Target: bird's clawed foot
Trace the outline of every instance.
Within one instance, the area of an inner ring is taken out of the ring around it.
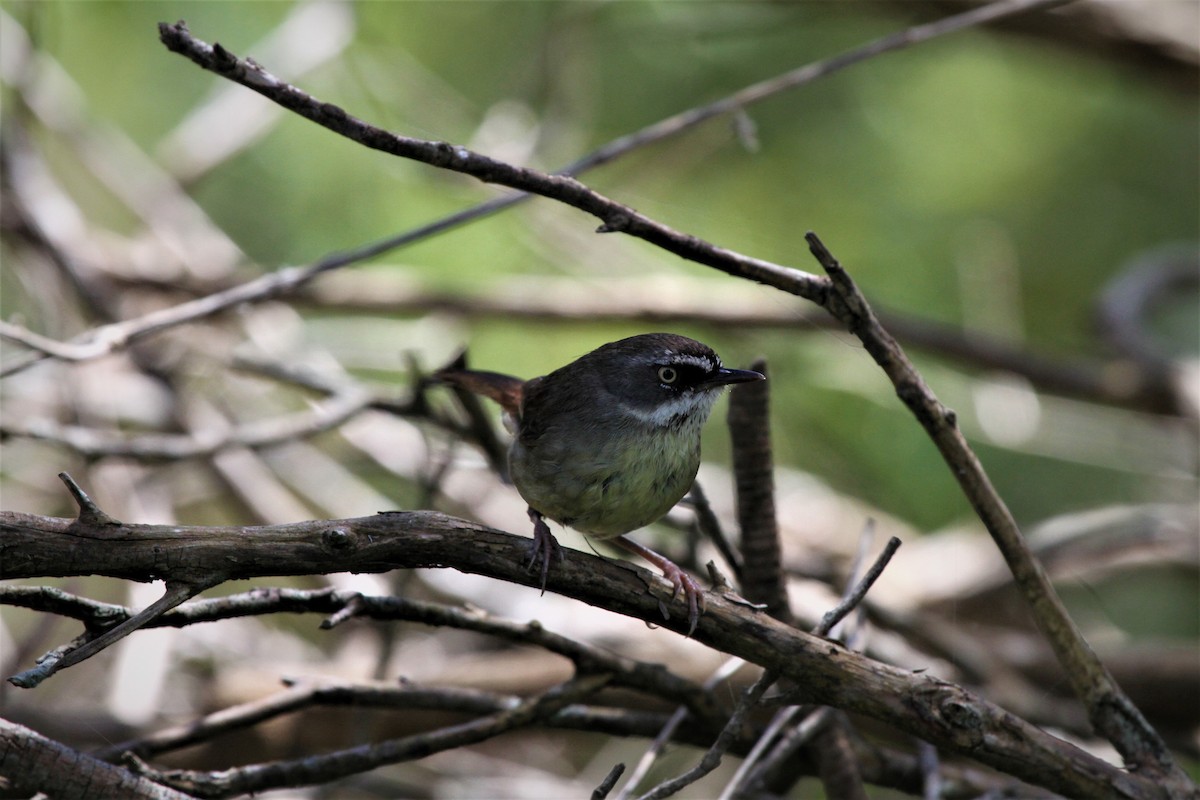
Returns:
[[[700,617],[706,608],[703,588],[695,578],[672,562],[664,559],[664,563],[658,564],[664,575],[672,584],[673,588],[672,600],[679,599],[681,593],[688,604],[688,637],[692,636],[697,626]],[[663,616],[667,616],[665,606]]]
[[[561,547],[553,535],[540,512],[530,508],[527,513],[534,524],[534,535],[530,550],[531,555],[526,567],[527,571],[532,570],[535,566],[540,564],[540,585],[543,595],[546,589],[550,565],[552,561],[562,562],[564,556]]]
[[[654,551],[624,537],[617,537],[612,541],[656,566],[673,586],[672,601],[679,599],[681,594],[688,604],[688,637],[692,636],[706,607],[703,588],[696,579],[670,560]],[[660,607],[665,618],[670,618],[666,606],[660,600]]]

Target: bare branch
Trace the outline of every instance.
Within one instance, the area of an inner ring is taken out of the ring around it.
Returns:
[[[118,797],[133,800],[189,800],[190,796],[68,747],[15,723],[0,718],[0,774],[10,782],[7,789],[25,792],[20,796],[50,796],[60,800],[90,800],[97,797]]]
[[[642,756],[616,800],[627,800],[638,787],[674,737],[687,716],[687,709],[680,705],[657,733],[649,748]],[[705,681],[704,690],[710,691],[730,678],[745,665],[745,661],[739,658],[731,658],[723,662]]]
[[[204,67],[244,85],[307,118],[372,148],[558,200],[600,218],[603,232],[619,231],[645,240],[675,254],[730,274],[770,285],[822,305],[858,335],[895,384],[898,392],[936,441],[954,441],[954,451],[964,456],[969,468],[957,473],[974,506],[1002,549],[1044,632],[1049,636],[1095,722],[1132,764],[1185,781],[1162,741],[1115,684],[1073,626],[1033,558],[1020,542],[1020,533],[947,413],[881,326],[849,278],[815,236],[809,235],[811,249],[830,277],[829,284],[809,274],[728,251],[666,227],[600,195],[575,180],[505,164],[460,147],[404,137],[372,127],[335,106],[319,103],[307,94],[275,78],[255,63],[242,61],[218,45],[212,47],[192,37],[183,24],[159,26],[163,43]]]
[[[849,585],[841,601],[832,609],[823,616],[820,622],[812,632],[818,635],[827,635],[842,619],[859,605],[901,545],[901,540],[896,537],[891,537],[884,549],[860,580]],[[868,524],[873,524],[873,520]]]
[[[770,434],[769,400],[770,396],[770,381],[760,381],[743,387],[730,395],[727,418],[731,441],[737,517],[741,534],[742,573],[741,577],[742,591],[750,602],[764,604],[771,615],[784,622],[792,622],[782,564],[782,554],[774,493],[774,468]],[[749,368],[768,375],[766,359],[758,359]]]
[[[341,394],[335,395],[313,410],[240,424],[226,431],[214,431],[195,434],[143,434],[131,437],[109,430],[72,425],[61,425],[50,420],[6,421],[0,425],[0,435],[19,436],[56,443],[87,457],[121,456],[150,461],[186,459],[209,456],[224,450],[237,447],[260,448],[311,436],[337,427],[377,403],[379,399],[368,391],[349,382]]]
[[[611,676],[601,674],[578,677],[507,709],[462,724],[450,726],[434,731],[291,761],[256,764],[215,772],[181,770],[160,772],[144,764],[138,764],[139,770],[156,781],[177,787],[191,795],[208,798],[225,798],[277,788],[303,786],[332,781],[372,769],[487,740],[512,730],[545,720],[569,705],[596,692],[608,682]]]
[[[728,750],[746,715],[758,704],[766,690],[780,678],[780,674],[768,668],[752,686],[746,689],[721,733],[696,766],[675,778],[665,781],[639,798],[639,800],[660,800],[676,793],[707,775],[719,766],[724,755]]]
[[[446,710],[475,715],[496,714],[511,710],[522,703],[521,696],[466,688],[422,686],[403,681],[399,685],[385,682],[355,682],[333,679],[305,679],[288,685],[285,689],[266,697],[221,710],[194,721],[162,730],[148,736],[106,747],[94,754],[99,758],[114,762],[127,753],[148,758],[205,742],[232,731],[245,729],[285,715],[316,707],[352,706],[356,708],[392,709],[427,709]],[[549,727],[634,734],[663,715],[571,704],[541,722]]]
[[[741,555],[735,549],[726,535],[720,521],[714,511],[700,482],[696,480],[684,501],[692,508],[695,515],[695,525],[701,537],[713,543],[734,573],[735,577],[740,581],[743,565]]]
[[[818,770],[824,778],[829,769],[826,760],[846,761],[848,746],[844,730],[850,725],[844,717],[835,716],[830,708],[806,709],[793,705],[778,711],[766,730],[722,794],[722,799],[741,796],[748,788],[761,782],[765,774],[773,770],[779,763],[793,760],[797,751],[815,735],[818,740]],[[861,603],[900,545],[900,539],[893,537],[875,562],[860,578],[859,573],[873,539],[874,521],[869,519],[860,537],[860,548],[839,603],[824,615],[812,631],[813,635],[827,636],[841,620]],[[862,792],[861,780],[852,781],[853,770],[843,763],[841,773],[842,785],[837,787],[825,786],[828,794],[839,796]],[[806,714],[797,724],[792,722],[803,710]],[[832,743],[821,743],[825,738],[833,738]]]
[[[625,769],[624,763],[617,763],[610,771],[592,793],[592,800],[604,800],[620,778]]]
[[[602,232],[622,232],[645,240],[679,256],[719,269],[729,274],[761,282],[819,302],[829,287],[825,278],[725,250],[651,220],[628,207],[603,196],[569,176],[548,174],[502,162],[460,146],[406,137],[370,125],[334,105],[324,103],[273,76],[256,63],[238,58],[218,44],[210,45],[193,37],[184,24],[161,24],[160,37],[168,48],[184,55],[202,67],[253,90],[308,119],[369,148],[471,176],[487,183],[496,183],[563,202],[600,219]]]
[[[862,778],[849,741],[849,722],[844,715],[831,710],[828,714],[822,715],[813,744],[821,781],[827,796],[841,798],[845,800],[868,800]]]
[[[89,528],[74,521],[0,511],[0,578],[94,574],[133,579],[197,580],[220,572],[230,579],[339,572],[371,572],[422,567],[449,567],[533,587],[540,580],[523,569],[528,540],[431,512],[398,512],[357,519],[318,521],[243,529],[140,525]],[[763,614],[711,593],[693,638],[707,645],[769,668],[794,681],[806,702],[830,705],[880,720],[936,745],[943,752],[962,753],[1031,783],[1072,795],[1150,798],[1167,797],[1167,790],[1113,767],[1053,737],[959,687],[926,675],[892,667],[779,623]],[[549,575],[548,590],[649,622],[661,623],[660,601],[672,603],[673,588],[663,578],[633,565],[612,562],[573,550]],[[687,616],[677,602],[665,626],[683,634]]]
[[[330,275],[318,282],[308,283],[291,294],[292,303],[348,313],[381,313],[396,315],[439,312],[474,319],[553,321],[562,323],[633,322],[659,326],[681,323],[740,329],[790,329],[802,332],[843,328],[839,321],[814,309],[763,305],[758,289],[725,285],[716,290],[703,279],[688,281],[672,276],[672,303],[665,307],[660,291],[661,277],[647,279],[605,275],[603,293],[576,280],[538,276],[536,293],[522,280],[490,286],[487,295],[451,293],[414,286],[411,280],[380,274]],[[1194,408],[1180,401],[1170,375],[1148,364],[1127,359],[1104,359],[1074,355],[1069,357],[1036,351],[983,332],[920,318],[893,310],[877,309],[882,325],[908,346],[974,369],[998,370],[1022,376],[1038,388],[1051,393],[1149,413],[1194,416]],[[180,291],[195,295],[230,289],[226,281],[184,284],[141,277],[117,277],[119,285],[173,294]],[[723,292],[719,306],[709,302],[714,291]]]
[[[58,671],[88,659],[196,594],[223,581],[221,577],[215,576],[204,582],[168,581],[163,596],[148,607],[101,633],[88,632],[67,646],[58,648],[41,657],[35,667],[10,677],[9,682],[21,688],[33,688]]]
[[[344,618],[359,617],[383,621],[411,621],[433,626],[468,630],[520,644],[532,645],[570,660],[579,671],[612,673],[617,683],[680,704],[702,725],[714,724],[721,714],[707,690],[662,669],[659,665],[637,661],[551,632],[536,623],[524,624],[496,618],[483,612],[399,597],[378,597],[328,590],[312,591],[278,588],[191,601],[146,622],[144,628],[179,627],[242,617],[282,613],[316,613],[330,615],[320,627],[328,629]],[[88,630],[102,631],[129,619],[134,613],[125,607],[84,599],[50,587],[13,587],[0,587],[0,605],[13,605],[79,619]]]
[[[1192,785],[1172,758],[1163,741],[1118,686],[1077,629],[1041,566],[1028,547],[1016,523],[956,424],[955,413],[941,404],[891,335],[884,329],[857,286],[815,234],[806,235],[812,253],[830,276],[839,309],[834,315],[847,320],[849,327],[894,384],[897,394],[928,433],[1004,557],[1038,625],[1051,644],[1076,693],[1087,708],[1092,723],[1110,740],[1131,766],[1170,779],[1177,788]]]

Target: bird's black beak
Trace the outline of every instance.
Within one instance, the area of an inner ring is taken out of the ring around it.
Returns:
[[[702,383],[709,386],[713,386],[765,380],[765,376],[758,372],[750,370],[730,369],[722,367],[715,372],[705,377]]]

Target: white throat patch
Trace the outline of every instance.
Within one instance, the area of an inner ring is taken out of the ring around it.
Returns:
[[[721,391],[716,390],[703,390],[683,393],[657,405],[651,409],[640,408],[629,405],[623,405],[623,410],[645,423],[657,427],[670,427],[680,425],[680,418],[686,418],[689,425],[702,425],[706,420]]]

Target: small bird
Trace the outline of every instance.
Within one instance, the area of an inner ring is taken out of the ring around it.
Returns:
[[[562,551],[546,523],[547,518],[601,540],[611,541],[657,566],[674,587],[674,598],[682,593],[689,606],[689,636],[696,626],[703,604],[702,590],[696,580],[667,558],[623,536],[660,519],[690,490],[700,463],[701,429],[725,385],[766,379],[759,372],[725,368],[712,348],[692,339],[671,333],[648,333],[609,343],[546,375],[526,381],[498,373],[465,369],[464,357],[435,373],[434,379],[495,400],[504,409],[506,425],[514,436],[508,456],[511,481],[528,505],[535,532],[528,568],[540,565],[543,592],[552,560],[562,560]]]

